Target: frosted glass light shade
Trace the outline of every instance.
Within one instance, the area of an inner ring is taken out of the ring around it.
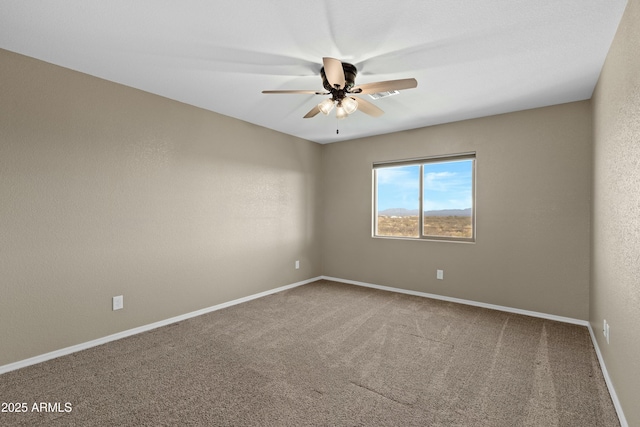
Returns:
[[[343,119],[347,117],[348,115],[345,109],[342,105],[338,105],[336,108],[336,115],[337,119]]]
[[[345,97],[341,102],[342,106],[345,110],[347,114],[351,114],[357,110],[358,106],[358,105],[357,101],[352,98],[349,97]]]
[[[321,112],[325,115],[328,115],[333,108],[334,107],[334,103],[332,99],[326,99],[317,105],[320,111]]]

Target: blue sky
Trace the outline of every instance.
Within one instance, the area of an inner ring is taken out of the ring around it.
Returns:
[[[472,160],[466,159],[464,160],[425,164],[424,171],[425,200],[424,211],[447,209],[464,209],[472,207],[472,194],[471,190],[472,176]],[[419,209],[419,165],[409,165],[407,166],[377,168],[378,196],[378,211],[393,208]]]

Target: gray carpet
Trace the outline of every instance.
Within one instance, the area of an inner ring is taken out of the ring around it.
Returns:
[[[17,414],[0,413],[0,425],[51,425],[106,426],[110,425],[317,426],[619,426],[593,347],[586,327],[325,281],[320,281],[13,372],[0,375],[0,402],[28,402],[29,412]],[[61,402],[61,412],[31,412],[33,402]],[[71,412],[64,412],[64,403],[70,402]]]

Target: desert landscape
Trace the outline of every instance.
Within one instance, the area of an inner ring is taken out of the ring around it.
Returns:
[[[424,221],[424,235],[441,237],[472,238],[472,216],[450,216],[425,216]],[[419,238],[419,218],[417,215],[407,216],[396,216],[378,215],[378,223],[377,236],[410,237]]]

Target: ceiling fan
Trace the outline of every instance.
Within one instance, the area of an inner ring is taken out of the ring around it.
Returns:
[[[332,58],[323,57],[323,66],[320,73],[325,91],[305,90],[266,90],[261,92],[267,94],[300,94],[331,95],[331,97],[322,101],[307,113],[303,118],[311,118],[321,112],[327,116],[335,106],[337,119],[343,119],[357,110],[361,111],[374,117],[382,115],[383,111],[372,103],[361,98],[352,96],[358,94],[376,94],[386,92],[390,94],[395,94],[400,90],[413,88],[417,87],[417,82],[414,78],[376,82],[355,86],[355,78],[358,71],[354,65]]]

